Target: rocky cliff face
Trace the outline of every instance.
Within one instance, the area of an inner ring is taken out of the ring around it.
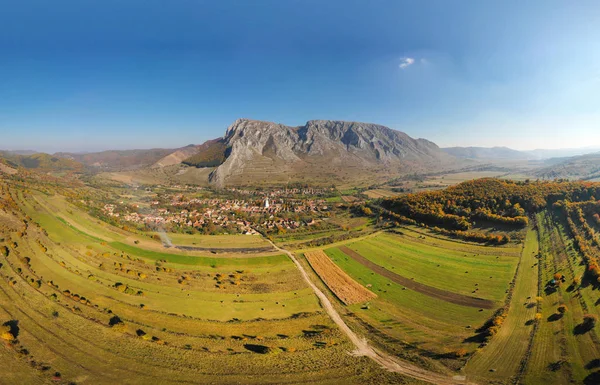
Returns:
[[[227,149],[225,161],[211,173],[210,181],[218,185],[278,182],[321,179],[331,178],[333,182],[339,179],[346,179],[384,170],[393,174],[435,169],[452,160],[451,156],[441,151],[437,145],[424,139],[414,139],[403,133],[380,125],[364,123],[322,120],[308,121],[305,126],[291,127],[275,123],[243,119],[238,119],[227,129],[224,140]]]

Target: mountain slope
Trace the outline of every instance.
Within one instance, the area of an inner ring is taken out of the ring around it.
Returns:
[[[53,154],[57,157],[75,160],[83,164],[96,170],[110,171],[129,170],[151,166],[163,158],[177,150],[174,149],[142,149],[140,150],[112,150],[93,153],[59,153]]]
[[[176,150],[164,157],[158,160],[151,168],[157,168],[170,166],[182,163],[185,160],[202,150],[202,146],[192,145],[187,146]]]
[[[563,160],[559,159],[552,159],[548,161],[550,165],[535,172],[535,176],[540,178],[547,179],[563,178],[574,179],[584,179],[586,180],[600,178],[600,152],[597,153],[567,158]]]
[[[320,120],[308,121],[305,126],[291,127],[276,123],[243,119],[239,119],[229,127],[223,140],[225,147],[225,160],[210,176],[210,182],[220,186],[235,184],[269,183],[297,181],[324,182],[334,182],[356,180],[376,180],[408,172],[428,171],[442,168],[454,162],[455,158],[445,153],[436,144],[423,139],[414,139],[404,133],[379,125],[366,123]]]
[[[223,163],[225,159],[227,147],[223,139],[221,138],[207,141],[201,145],[196,147],[196,153],[187,158],[180,162],[190,166],[201,167],[216,167]]]
[[[482,147],[450,147],[448,148],[442,148],[443,151],[455,157],[469,159],[488,159],[517,160],[524,160],[531,159],[535,156],[505,147],[494,147],[490,148]]]
[[[75,160],[62,158],[44,153],[38,153],[30,155],[24,155],[8,152],[1,152],[0,154],[4,159],[6,164],[12,168],[21,167],[38,171],[47,172],[59,172],[68,171],[79,172],[83,170],[83,165]]]

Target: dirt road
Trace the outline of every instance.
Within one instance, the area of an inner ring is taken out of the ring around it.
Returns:
[[[298,261],[294,255],[290,252],[277,246],[269,240],[273,247],[289,256],[289,257],[295,264],[305,280],[317,296],[322,306],[343,333],[347,335],[351,342],[355,345],[356,349],[352,354],[358,356],[367,356],[389,371],[400,373],[416,379],[434,384],[446,385],[465,384],[473,385],[461,376],[449,377],[420,368],[414,365],[400,360],[384,353],[370,346],[365,338],[361,338],[350,329],[327,297],[310,279],[305,269]]]

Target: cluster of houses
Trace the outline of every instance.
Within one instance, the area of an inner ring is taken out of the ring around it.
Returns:
[[[272,197],[287,197],[300,195],[309,196],[323,196],[336,190],[332,188],[308,188],[287,188],[275,189],[266,191],[262,190],[253,190],[230,188],[226,191],[243,195],[255,196]]]
[[[170,197],[167,204],[156,201],[150,202],[150,208],[146,210],[137,210],[137,206],[128,206],[124,209],[114,204],[105,204],[102,210],[105,214],[123,221],[138,224],[144,224],[149,226],[168,225],[167,227],[191,227],[199,229],[212,225],[230,229],[235,228],[236,232],[246,234],[257,234],[256,227],[261,227],[267,230],[274,229],[280,229],[293,230],[305,225],[311,226],[318,222],[314,218],[329,210],[327,203],[321,199],[290,199],[265,197],[257,200],[229,199],[203,199],[197,198],[187,199],[181,193]],[[247,218],[258,215],[267,219],[258,223],[251,222]],[[300,215],[305,216],[305,220],[297,219]],[[293,212],[299,215],[285,215]]]

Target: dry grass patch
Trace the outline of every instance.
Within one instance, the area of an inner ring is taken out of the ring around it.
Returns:
[[[331,260],[323,251],[319,250],[304,253],[311,266],[323,281],[329,288],[344,304],[348,305],[365,302],[378,296],[373,293],[354,280],[349,276],[334,263]]]

